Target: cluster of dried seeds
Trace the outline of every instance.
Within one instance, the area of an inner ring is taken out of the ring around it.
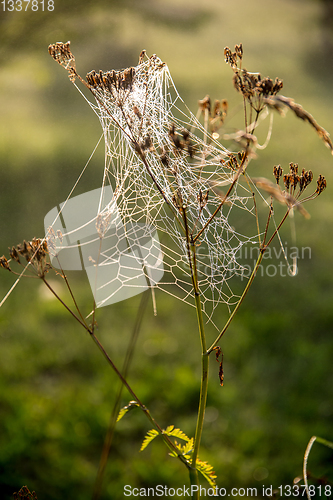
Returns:
[[[98,87],[111,93],[114,88],[116,91],[123,90],[132,90],[135,74],[135,69],[132,67],[126,69],[122,71],[115,71],[115,70],[104,72],[101,70],[97,73],[93,70],[86,75],[87,83],[88,81],[89,86],[95,89]]]
[[[177,132],[174,124],[171,124],[169,130],[169,137],[171,140],[173,145],[178,152],[186,151],[191,158],[193,158],[194,152],[195,150],[190,138],[190,133],[187,129],[183,129],[180,134]]]
[[[45,239],[35,238],[28,242],[24,240],[22,244],[21,243],[9,249],[9,253],[10,259],[22,265],[21,258],[25,259],[32,267],[36,272],[38,276],[43,278],[50,268],[50,264],[47,260],[48,254],[48,246]],[[8,270],[12,272],[10,265],[10,261],[3,255],[0,259],[0,267]]]
[[[66,43],[61,42],[57,42],[54,44],[50,44],[48,48],[49,53],[53,59],[57,62],[69,72],[69,77],[72,82],[76,81],[75,80],[76,74],[76,69],[75,58],[70,49],[70,43],[69,41]]]
[[[281,177],[283,176],[283,183],[285,188],[288,193],[292,194],[298,198],[310,184],[313,179],[313,172],[309,170],[302,169],[301,175],[298,171],[298,163],[289,163],[289,173],[283,174],[283,171],[280,165],[274,166],[273,173],[278,185]],[[320,175],[317,180],[317,187],[315,193],[313,194],[317,196],[323,192],[327,185],[326,180],[324,176]],[[296,193],[297,187],[299,192]]]

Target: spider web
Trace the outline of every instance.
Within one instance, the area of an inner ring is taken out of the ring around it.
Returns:
[[[59,261],[63,269],[86,269],[97,307],[122,300],[150,288],[163,290],[190,304],[194,305],[186,230],[195,240],[199,287],[203,312],[211,322],[217,306],[222,303],[230,309],[240,298],[233,291],[233,280],[244,275],[244,270],[237,257],[243,245],[258,243],[252,192],[244,181],[235,180],[236,171],[230,161],[231,153],[212,138],[185,105],[176,89],[166,64],[155,55],[149,58],[140,57],[138,66],[119,72],[92,72],[87,75],[87,86],[96,99],[91,100],[74,84],[100,119],[105,142],[105,164],[102,188],[71,199],[48,213],[44,221],[50,246],[54,249],[54,266]],[[221,207],[221,200],[231,184],[235,183],[226,201]],[[237,230],[237,221],[241,222],[243,234]]]

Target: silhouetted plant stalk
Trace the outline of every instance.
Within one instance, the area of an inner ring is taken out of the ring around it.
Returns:
[[[112,443],[115,428],[120,409],[120,404],[124,386],[121,381],[115,400],[110,418],[108,430],[105,438],[98,471],[95,483],[93,498],[98,499],[101,493],[105,471]],[[122,372],[123,376],[126,380],[134,353],[143,318],[149,298],[149,289],[145,292],[143,292],[138,310],[136,319],[126,353],[123,365]],[[137,405],[136,401],[131,401],[131,405]]]
[[[326,179],[320,175],[314,192],[306,197],[302,196],[312,181],[313,173],[304,169],[299,173],[297,164],[290,163],[288,173],[284,174],[281,165],[273,167],[274,182],[264,178],[250,178],[247,172],[250,161],[253,157],[257,143],[255,132],[262,112],[270,108],[282,113],[287,106],[296,116],[309,123],[333,152],[333,146],[326,131],[316,123],[313,117],[291,99],[277,95],[284,85],[277,77],[274,82],[269,78],[263,78],[257,73],[250,73],[242,68],[243,50],[242,45],[236,45],[233,53],[227,46],[224,53],[226,61],[234,72],[233,81],[235,89],[242,95],[244,110],[244,130],[240,130],[232,137],[240,149],[238,156],[230,153],[225,163],[234,174],[226,193],[221,196],[209,218],[200,227],[199,218],[208,201],[209,191],[204,192],[198,187],[197,196],[199,214],[197,218],[190,217],[183,185],[178,178],[177,165],[171,170],[170,193],[169,197],[150,167],[147,151],[156,153],[149,136],[143,137],[143,117],[138,109],[133,109],[134,118],[141,121],[136,136],[133,131],[130,118],[125,113],[121,99],[118,104],[127,130],[114,117],[98,94],[99,90],[117,92],[121,90],[130,93],[134,77],[134,68],[127,69],[122,72],[88,73],[86,81],[76,71],[74,57],[68,45],[60,42],[49,47],[50,55],[69,72],[71,82],[78,78],[94,96],[105,111],[128,139],[164,202],[169,208],[173,218],[185,239],[187,261],[189,266],[193,297],[195,303],[201,350],[201,382],[196,426],[194,438],[187,437],[182,431],[171,426],[165,430],[158,424],[127,380],[128,371],[142,318],[139,314],[122,371],[120,371],[95,334],[95,319],[96,303],[93,308],[91,325],[87,323],[76,301],[67,278],[59,263],[60,273],[68,289],[74,304],[75,311],[58,295],[46,277],[52,269],[50,254],[54,256],[55,246],[52,237],[45,239],[34,239],[9,249],[10,261],[4,255],[0,259],[0,267],[20,276],[23,275],[12,270],[11,261],[23,266],[34,278],[40,278],[61,304],[90,336],[122,384],[117,396],[102,454],[94,492],[94,500],[100,497],[102,481],[116,423],[127,411],[136,406],[140,408],[153,426],[142,443],[142,450],[159,434],[172,455],[178,458],[189,471],[191,485],[199,487],[198,471],[202,473],[212,487],[216,486],[215,474],[211,466],[199,459],[199,455],[208,390],[209,356],[215,351],[217,361],[223,354],[218,344],[230,325],[249,291],[266,251],[291,213],[296,209],[305,217],[309,216],[302,203],[318,197],[326,187]],[[253,198],[256,218],[259,254],[251,275],[238,301],[222,329],[208,349],[204,325],[200,286],[198,276],[197,248],[201,239],[219,216],[225,204],[229,202],[238,183],[244,177],[250,188],[262,189],[270,198],[265,229],[261,235],[254,191]],[[226,99],[212,106],[208,95],[199,104],[199,112],[204,116],[203,163],[198,172],[198,181],[204,171],[207,147],[211,139],[217,139],[227,114],[228,106]],[[192,159],[194,148],[190,140],[190,132],[185,130],[179,135],[174,125],[170,123],[169,138],[175,151],[175,158],[186,152]],[[273,206],[276,201],[286,207],[286,211],[278,224],[271,229]],[[123,386],[134,399],[118,413]],[[170,166],[168,156],[163,151],[158,154],[162,171]],[[223,366],[220,360],[219,379],[223,386]],[[185,440],[185,446],[172,441],[171,437]],[[199,491],[194,491],[193,498],[199,499]],[[101,242],[104,233],[97,228]]]
[[[136,406],[140,407],[143,412],[162,438],[170,451],[177,454],[178,458],[189,467],[187,462],[177,449],[174,444],[155,420],[146,406],[141,401],[124,376],[118,369],[101,342],[94,333],[94,324],[88,325],[83,318],[76,301],[65,273],[61,269],[61,275],[64,280],[72,298],[79,315],[74,312],[57,293],[47,279],[45,275],[54,269],[49,260],[49,255],[48,246],[46,240],[34,238],[31,242],[25,241],[17,246],[10,249],[10,257],[19,264],[23,265],[32,271],[32,276],[41,279],[48,289],[77,322],[87,331],[102,354],[123,385],[134,399]],[[12,273],[17,274],[10,266],[10,261],[4,255],[0,259],[0,267],[9,271]],[[129,353],[130,358],[124,366],[126,374],[132,353]],[[24,264],[20,259],[23,255],[28,264]]]
[[[316,486],[309,486],[308,480],[311,476],[307,469],[308,460],[310,452],[315,441],[329,448],[333,449],[333,442],[327,440],[317,436],[312,436],[307,445],[306,450],[304,454],[303,465],[303,479],[306,493],[308,500],[310,500],[316,496]],[[322,489],[324,489],[324,496],[330,497],[332,493],[332,489],[333,485],[324,479],[322,478],[313,478],[317,480],[320,485],[319,496],[322,496]],[[296,478],[298,483],[299,478]]]

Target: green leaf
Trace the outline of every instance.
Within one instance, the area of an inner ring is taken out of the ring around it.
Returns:
[[[169,436],[178,437],[178,438],[188,442],[190,439],[185,433],[178,428],[174,429],[174,427],[173,425],[169,425],[166,430],[163,431],[163,433]]]
[[[184,455],[189,453],[193,451],[194,441],[192,437],[185,445],[183,449],[183,453]]]
[[[193,450],[193,438],[191,438],[186,444],[182,445],[176,442],[175,440],[175,445],[180,452],[183,457],[187,459],[185,460],[190,460],[190,457],[189,452],[190,454]],[[169,455],[176,458],[178,457],[178,454],[174,451],[172,452],[170,452]]]
[[[157,430],[153,429],[151,429],[146,435],[143,441],[141,446],[140,451],[143,451],[148,445],[159,433]]]
[[[169,451],[169,456],[174,457],[172,458],[177,458],[178,457],[178,453],[177,455],[176,451],[171,451],[170,453]]]
[[[215,480],[217,476],[216,475],[214,471],[212,466],[208,463],[203,461],[198,458],[196,462],[196,468],[205,478],[212,487],[216,486],[216,482]]]
[[[116,422],[120,421],[123,416],[129,411],[136,407],[137,407],[141,406],[135,401],[130,401],[129,404],[122,408],[119,412]]]

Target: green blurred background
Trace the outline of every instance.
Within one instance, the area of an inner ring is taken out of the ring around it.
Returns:
[[[329,131],[333,131],[333,107],[332,88],[333,66],[332,3],[317,0],[151,0],[73,1],[55,0],[54,12],[0,12],[0,147],[1,189],[0,254],[8,254],[8,247],[33,236],[43,236],[43,215],[66,198],[101,135],[99,121],[67,78],[66,72],[50,58],[46,49],[50,43],[70,40],[81,76],[93,69],[118,69],[136,64],[142,48],[166,61],[181,96],[195,114],[198,100],[210,93],[212,99],[228,98],[232,109],[241,102],[231,83],[231,69],[224,64],[222,48],[243,42],[247,70],[284,79],[283,94],[302,104]],[[210,389],[201,456],[214,465],[220,488],[288,485],[301,473],[304,450],[312,434],[333,440],[333,376],[332,365],[333,287],[332,264],[333,192],[332,155],[309,126],[288,113],[286,118],[275,117],[272,142],[251,165],[251,174],[270,176],[275,163],[286,168],[291,161],[326,176],[329,188],[319,199],[307,206],[312,218],[305,221],[296,213],[297,246],[311,246],[311,259],[300,260],[297,277],[258,277],[223,342],[225,382],[223,389],[219,385],[216,363],[212,360]],[[90,499],[103,443],[118,384],[119,383],[88,337],[57,302],[49,299],[39,282],[23,279],[0,310],[0,498],[9,499],[24,483],[42,499]],[[129,379],[162,427],[173,424],[192,436],[194,432],[200,375],[200,348],[194,309],[164,294],[157,293],[157,317],[148,304]],[[187,473],[158,440],[141,454],[138,448],[150,424],[138,410],[124,418],[117,427],[106,474],[102,499],[123,499],[123,486],[188,485]],[[140,296],[98,311],[99,336],[117,365],[121,367],[140,302]],[[316,444],[308,462],[312,475],[333,480],[333,452]],[[80,193],[99,186],[103,175],[103,146],[97,152],[81,182]],[[81,307],[88,313],[92,302],[90,288],[82,272],[69,276]],[[5,296],[14,278],[3,271],[0,278],[1,298]],[[281,238],[292,246],[289,224],[285,225]],[[222,306],[215,321],[222,326],[227,314]],[[215,330],[208,328],[208,337],[213,341]],[[235,118],[242,125],[241,110]],[[123,405],[131,398],[124,394]]]

